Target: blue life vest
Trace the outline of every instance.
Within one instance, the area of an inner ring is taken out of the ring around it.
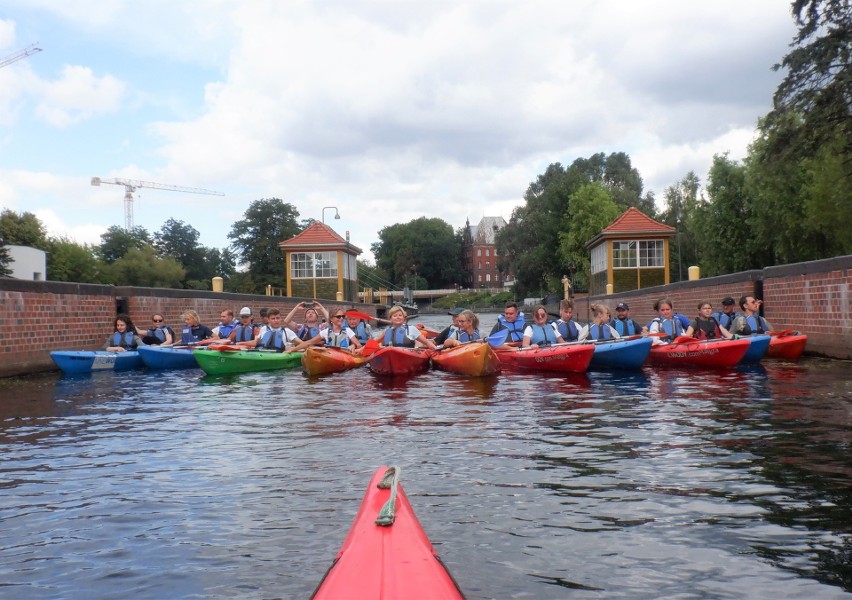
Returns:
[[[555,334],[552,325],[549,323],[543,326],[534,323],[530,325],[532,331],[532,335],[530,341],[531,344],[536,344],[540,346],[556,343]]]
[[[762,317],[756,314],[745,317],[747,327],[741,332],[744,335],[761,334],[765,333],[768,329],[766,325],[766,320]]]
[[[241,342],[250,341],[254,339],[256,335],[256,330],[255,325],[251,324],[252,325],[238,325],[232,330],[236,332],[234,338],[234,342]]]
[[[667,338],[674,339],[675,337],[683,335],[683,327],[679,319],[675,318],[671,319],[663,319],[658,317],[652,320],[651,323],[657,322],[659,327],[659,332],[663,332],[667,334]]]
[[[481,336],[478,330],[474,330],[473,332],[469,334],[463,330],[457,329],[447,338],[453,338],[457,340],[462,343],[466,343],[481,340]]]
[[[239,326],[239,321],[236,320],[228,324],[220,324],[218,330],[218,334],[220,339],[228,338],[231,332],[238,324]]]
[[[611,322],[611,326],[622,336],[629,336],[641,334],[641,327],[632,319],[627,318],[623,320],[616,318]]]
[[[721,311],[715,311],[712,315],[720,325],[726,329],[730,330],[731,326],[738,315],[736,311],[733,312],[729,315]]]
[[[358,341],[362,344],[366,343],[370,337],[367,331],[367,328],[365,323],[362,319],[358,324],[353,330]]]
[[[284,336],[286,330],[282,327],[276,330],[269,328],[264,334],[259,344],[259,347],[275,350],[282,353],[286,348],[287,343]]]
[[[567,322],[561,319],[556,322],[556,323],[560,336],[567,342],[578,341],[579,329],[576,322],[572,319]]]
[[[605,325],[598,325],[590,322],[588,333],[588,339],[602,340],[615,339],[609,326]]]
[[[162,326],[160,327],[147,329],[146,337],[150,336],[156,338],[160,344],[165,343],[167,337],[166,333],[171,334],[174,340],[174,333],[172,329],[168,326]]]
[[[123,335],[117,331],[113,334],[110,346],[121,347],[127,350],[135,349],[137,345],[134,340],[135,336],[134,332],[126,331]]]
[[[311,339],[319,335],[320,331],[320,326],[318,325],[310,327],[306,325],[302,325],[299,329],[297,335],[301,340],[306,341]]]
[[[202,340],[201,335],[199,335],[200,328],[199,326],[191,327],[188,325],[184,325],[182,329],[182,333],[181,342],[184,344],[193,344]]]
[[[499,315],[498,319],[497,330],[508,329],[509,333],[507,339],[508,342],[518,342],[523,340],[523,332],[526,327],[524,314],[521,312],[513,323],[506,322],[504,315]]]
[[[383,345],[390,346],[415,347],[415,342],[407,336],[408,325],[401,325],[403,326],[389,328],[385,333],[383,339]]]
[[[325,330],[325,344],[330,347],[349,348],[350,342],[346,332],[345,326],[339,333],[335,333],[332,327],[330,327]]]

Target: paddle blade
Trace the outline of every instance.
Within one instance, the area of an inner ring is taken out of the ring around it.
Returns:
[[[355,317],[360,319],[369,320],[374,320],[377,318],[368,314],[352,309],[345,311],[346,317]]]
[[[374,353],[381,347],[379,342],[374,338],[370,338],[364,345],[362,349],[361,356],[367,357],[372,355]]]
[[[415,325],[419,331],[428,339],[432,339],[438,336],[440,332],[429,329],[425,327],[421,322]]]
[[[197,345],[202,346],[214,345],[223,344],[227,344],[231,343],[230,340],[217,338],[207,338],[209,339],[202,340],[197,343]]]
[[[502,329],[486,337],[487,341],[491,346],[496,347],[503,345],[505,343],[509,333],[509,329]]]

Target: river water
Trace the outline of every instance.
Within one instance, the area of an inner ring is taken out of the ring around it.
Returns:
[[[849,362],[805,359],[723,371],[649,369],[631,373],[599,372],[573,376],[506,374],[487,379],[467,379],[436,371],[403,380],[384,380],[363,369],[312,380],[295,371],[212,378],[199,371],[107,373],[71,378],[52,374],[0,381],[0,598],[307,598],[338,551],[372,473],[384,463],[402,466],[402,482],[422,525],[468,598],[841,598],[852,592],[852,375]],[[438,325],[444,318],[424,316],[416,321]]]

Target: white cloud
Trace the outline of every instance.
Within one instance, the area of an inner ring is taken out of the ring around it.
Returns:
[[[54,126],[65,127],[93,117],[117,111],[125,94],[125,84],[114,77],[109,75],[98,77],[87,67],[66,65],[63,69],[61,78],[52,82],[42,82],[39,96],[43,99],[37,104],[35,111],[37,116]]]

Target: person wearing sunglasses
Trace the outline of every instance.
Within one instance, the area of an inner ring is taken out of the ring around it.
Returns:
[[[172,345],[174,341],[174,332],[172,328],[164,323],[163,314],[156,313],[151,316],[152,322],[151,327],[149,327],[145,335],[142,339],[146,345],[156,345],[165,346]]]
[[[331,317],[330,322],[330,326],[323,330],[313,337],[298,344],[289,350],[291,352],[303,350],[312,345],[324,345],[328,347],[334,347],[351,350],[360,348],[361,345],[355,333],[344,320],[346,315],[342,309],[337,309]]]

